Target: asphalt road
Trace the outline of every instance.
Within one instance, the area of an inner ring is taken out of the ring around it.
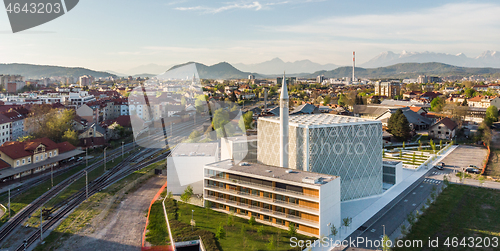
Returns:
[[[448,175],[453,176],[455,172],[472,164],[481,167],[483,161],[486,156],[486,150],[480,147],[464,146],[460,146],[442,160],[446,165],[442,171],[432,167],[422,178],[418,180],[397,197],[359,228],[351,234],[348,238],[355,239],[359,237],[373,241],[382,239],[385,225],[385,233],[389,236],[398,229],[401,224],[406,220],[408,214],[418,209],[419,210],[433,191],[433,187],[438,190],[443,184],[444,175]],[[376,249],[377,248],[358,243],[358,248]]]

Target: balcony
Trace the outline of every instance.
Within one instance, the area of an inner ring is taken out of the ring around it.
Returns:
[[[309,207],[304,205],[300,205],[292,203],[285,201],[274,199],[266,197],[261,197],[256,195],[241,191],[237,191],[223,188],[213,185],[205,185],[205,188],[213,191],[220,192],[225,194],[232,195],[242,198],[263,202],[273,205],[281,207],[286,207],[290,209],[301,211],[312,214],[319,215],[319,208]]]
[[[316,228],[319,226],[319,222],[301,218],[301,217],[267,209],[252,205],[248,204],[217,197],[208,195],[204,195],[204,199],[214,202],[223,204],[253,212],[289,221],[303,225],[305,225]]]
[[[312,195],[308,194],[305,194],[301,192],[285,189],[274,187],[264,185],[256,183],[248,182],[239,180],[229,179],[223,177],[213,176],[209,177],[205,176],[206,179],[221,181],[221,180],[226,183],[229,184],[240,186],[244,186],[246,187],[258,189],[266,192],[277,193],[284,195],[306,200],[315,202],[319,202],[319,196]]]

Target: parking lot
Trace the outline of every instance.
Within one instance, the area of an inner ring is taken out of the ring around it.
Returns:
[[[469,166],[470,165],[475,165],[480,169],[484,166],[484,161],[487,155],[487,149],[482,147],[468,146],[460,145],[451,153],[442,160],[446,165],[446,168],[449,169],[460,171]]]

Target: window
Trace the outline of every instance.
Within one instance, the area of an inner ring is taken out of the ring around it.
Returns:
[[[25,162],[25,159],[22,159],[22,163],[24,166]]]
[[[31,157],[28,157],[28,163],[31,163]]]
[[[52,152],[49,152],[49,157],[52,157]]]
[[[54,150],[54,156],[58,155],[57,154],[57,150]]]
[[[18,159],[16,162],[16,166],[19,166],[20,165],[20,161]]]
[[[47,158],[47,153],[45,153],[45,158]]]
[[[38,155],[37,157],[36,155],[36,161],[40,160],[39,159]]]

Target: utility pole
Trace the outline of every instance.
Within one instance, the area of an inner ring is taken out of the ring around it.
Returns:
[[[54,186],[53,181],[53,165],[51,165],[51,187],[53,187]]]
[[[108,147],[105,147],[104,150],[104,172],[106,172],[106,148]]]
[[[122,141],[122,160],[123,162],[124,154],[124,141]]]
[[[43,211],[41,206],[40,208],[40,241],[43,242],[43,229],[42,225],[43,221],[42,215],[43,217]]]
[[[86,179],[86,200],[88,200],[88,174],[87,170],[83,170],[85,171]]]
[[[86,161],[86,167],[88,167],[88,152],[87,154],[88,150],[88,147],[86,147],[86,159],[85,157]]]
[[[9,219],[11,215],[10,214],[10,208],[11,210],[10,203],[11,205],[10,200],[10,187],[8,190],[8,213]]]

